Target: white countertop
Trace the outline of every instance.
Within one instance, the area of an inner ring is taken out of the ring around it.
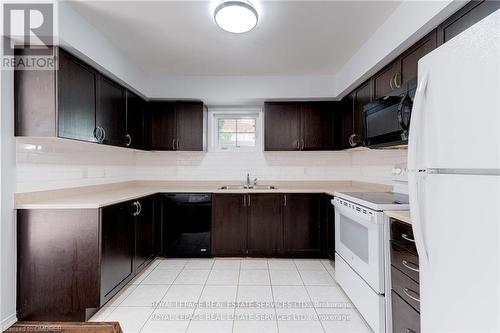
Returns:
[[[385,214],[390,217],[407,223],[411,224],[411,217],[409,209],[404,211],[384,211]]]
[[[16,209],[94,209],[138,198],[157,193],[283,193],[325,193],[331,195],[337,191],[357,192],[368,191],[392,191],[392,186],[378,184],[348,181],[263,181],[258,184],[274,185],[277,189],[255,190],[241,189],[221,190],[220,186],[231,184],[239,184],[234,182],[194,181],[135,181],[127,182],[47,191],[16,193]]]

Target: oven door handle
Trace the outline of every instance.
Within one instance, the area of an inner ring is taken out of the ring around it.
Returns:
[[[336,209],[339,214],[347,217],[354,221],[363,225],[368,226],[371,224],[376,224],[375,216],[362,213],[352,209],[346,207],[341,204],[336,203],[334,202],[335,209]]]

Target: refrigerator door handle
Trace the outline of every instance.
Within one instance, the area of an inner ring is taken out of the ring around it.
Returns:
[[[408,145],[408,171],[417,171],[418,159],[418,140],[420,133],[421,126],[424,109],[422,106],[425,97],[426,89],[428,82],[428,73],[426,72],[422,75],[422,79],[419,83],[414,99],[410,125]]]
[[[421,215],[422,209],[421,185],[421,181],[425,175],[425,173],[413,172],[409,172],[408,177],[409,201],[412,220],[412,226],[414,237],[415,243],[419,256],[419,260],[422,260],[428,263],[428,254],[424,235]]]

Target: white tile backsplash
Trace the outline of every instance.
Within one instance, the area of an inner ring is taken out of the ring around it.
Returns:
[[[133,180],[244,180],[246,173],[250,173],[251,177],[263,180],[353,180],[393,184],[391,170],[395,164],[406,164],[407,150],[374,150],[362,149],[334,152],[265,152],[239,153],[217,152],[145,152],[68,140],[48,138],[17,138],[17,191],[22,192],[101,184]]]

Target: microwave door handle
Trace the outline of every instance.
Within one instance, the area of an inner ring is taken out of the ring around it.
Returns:
[[[360,213],[352,209],[344,207],[338,204],[334,204],[335,208],[338,212],[338,213],[347,217],[360,224],[367,226],[374,224],[374,217],[371,215],[367,215],[363,213]]]

